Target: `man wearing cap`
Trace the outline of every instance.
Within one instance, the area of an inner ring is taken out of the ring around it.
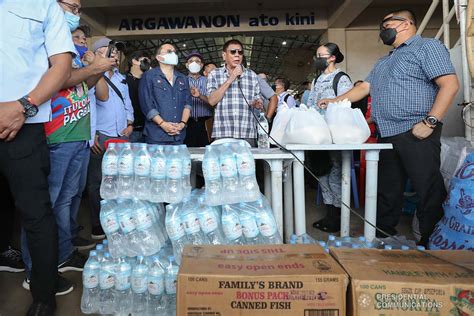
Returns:
[[[186,129],[192,106],[191,94],[188,79],[185,75],[177,71],[175,67],[178,63],[178,56],[175,48],[172,44],[164,43],[157,49],[155,57],[159,63],[158,67],[144,73],[139,85],[139,98],[141,109],[146,117],[144,133],[146,143],[168,145],[183,144],[186,134]]]
[[[91,209],[92,239],[100,239],[106,237],[101,227],[99,218],[100,206],[100,185],[102,176],[101,167],[103,155],[106,149],[105,142],[112,139],[121,139],[128,140],[133,131],[134,111],[129,95],[129,90],[124,77],[116,67],[105,73],[103,77],[106,81],[108,85],[108,93],[109,97],[106,101],[96,100],[96,133],[93,145],[91,151],[88,172],[87,186],[89,201]],[[93,43],[93,51],[98,55],[104,57],[106,56],[110,39],[104,37]],[[118,50],[114,49],[111,56],[116,62],[118,67]]]
[[[208,134],[207,134],[205,122],[214,115],[208,101],[206,94],[207,79],[200,74],[203,64],[203,56],[198,52],[193,50],[187,57],[187,61],[186,66],[189,71],[188,77],[190,89],[192,97],[192,107],[191,116],[188,122],[186,137],[184,142],[189,147],[203,147],[209,144]]]

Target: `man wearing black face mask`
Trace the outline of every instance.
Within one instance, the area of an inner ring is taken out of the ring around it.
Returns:
[[[127,73],[126,80],[129,89],[129,93],[133,108],[134,108],[134,121],[133,126],[134,130],[130,137],[131,142],[143,142],[143,138],[142,134],[144,126],[145,119],[140,107],[139,100],[139,83],[142,76],[145,71],[149,70],[151,65],[150,60],[146,54],[142,51],[136,51],[131,54],[129,60],[129,72]]]
[[[372,115],[380,135],[379,142],[393,144],[394,149],[380,152],[380,159],[377,210],[377,226],[392,236],[398,233],[396,229],[401,213],[401,203],[407,178],[410,178],[420,198],[417,214],[420,224],[421,239],[420,244],[426,246],[436,223],[443,217],[442,204],[446,196],[446,192],[440,170],[440,140],[442,125],[441,120],[451,105],[459,87],[458,80],[447,49],[439,40],[425,38],[416,34],[416,18],[411,10],[398,10],[385,16],[380,26],[380,37],[385,44],[395,47],[388,56],[382,57],[377,63],[365,81],[336,99],[338,101],[346,98],[353,102],[361,100],[370,93],[372,100]],[[318,102],[318,106],[325,108],[331,100],[326,99]],[[377,237],[385,237],[382,233],[377,232]]]

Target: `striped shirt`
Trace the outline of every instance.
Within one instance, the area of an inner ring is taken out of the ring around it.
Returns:
[[[212,108],[206,103],[202,99],[198,98],[192,97],[192,107],[191,116],[192,118],[209,117],[213,115]],[[189,83],[190,88],[194,87],[198,89],[201,95],[207,95],[207,78],[203,76],[199,76],[196,80],[192,75],[188,75]]]
[[[378,61],[366,79],[370,84],[370,94],[372,98],[372,115],[382,137],[388,137],[400,134],[409,130],[423,119],[431,110],[439,89],[434,80],[441,76],[455,73],[448,50],[439,40],[426,38],[416,35],[411,38]]]
[[[238,80],[234,80],[227,90],[225,91],[223,99],[216,105],[215,112],[212,138],[221,138],[225,137],[242,139],[245,138],[256,138],[257,136],[255,124],[253,116],[238,86]],[[260,87],[256,73],[249,69],[243,68],[244,70],[240,80],[242,91],[248,103],[251,105],[256,98],[260,98]],[[229,77],[229,73],[226,67],[224,66],[213,71],[208,75],[207,92],[208,96],[224,84]]]

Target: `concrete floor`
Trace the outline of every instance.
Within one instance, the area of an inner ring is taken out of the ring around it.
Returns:
[[[30,293],[22,287],[22,283],[25,276],[24,273],[0,273],[0,316],[16,316],[25,315],[32,300]],[[78,272],[68,272],[63,275],[75,283],[75,288],[73,292],[67,295],[57,297],[57,302],[58,306],[56,315],[61,316],[68,316],[83,315],[80,310],[80,303],[82,292],[82,275]],[[306,193],[306,198],[307,232],[316,239],[321,240],[326,240],[328,234],[312,228],[312,223],[318,219],[324,216],[325,212],[323,208],[315,206],[315,189],[308,189]],[[78,221],[86,228],[81,232],[81,236],[86,237],[90,236],[90,228],[88,210],[86,203],[82,203]],[[412,239],[411,228],[411,222],[412,218],[409,216],[402,217],[398,230],[401,234],[405,234],[407,238]],[[363,224],[356,216],[351,216],[351,236],[359,236],[363,234]]]

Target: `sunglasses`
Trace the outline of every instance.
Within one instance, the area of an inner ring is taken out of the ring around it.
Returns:
[[[382,21],[379,26],[380,30],[384,30],[388,27],[387,22],[396,21],[402,21],[400,22],[409,21],[411,24],[412,22],[412,21],[407,19],[407,18],[396,16],[392,16]]]
[[[239,49],[233,49],[229,50],[229,53],[232,55],[236,55],[238,53],[241,57],[244,53],[244,51]]]
[[[74,15],[81,15],[82,11],[81,7],[77,5],[68,3],[68,2],[63,1],[59,1],[57,2],[66,6],[71,10]]]

